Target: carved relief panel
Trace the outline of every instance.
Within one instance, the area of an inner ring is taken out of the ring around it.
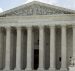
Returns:
[[[46,15],[59,14],[67,14],[68,13],[69,15],[69,12],[65,11],[67,12],[60,10],[56,9],[44,6],[38,5],[39,4],[34,4],[30,6],[26,6],[20,9],[16,10],[13,11],[6,14],[4,15],[9,16],[16,16],[14,15],[18,16],[22,16],[35,15]]]

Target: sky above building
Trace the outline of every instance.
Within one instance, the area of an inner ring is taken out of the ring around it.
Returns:
[[[62,7],[67,8],[74,10],[75,10],[75,0],[0,0],[0,12],[13,8],[21,5],[32,1],[38,1],[50,4]]]

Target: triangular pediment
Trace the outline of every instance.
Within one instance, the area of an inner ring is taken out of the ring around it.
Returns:
[[[59,14],[71,14],[75,13],[75,11],[73,10],[71,10],[59,7],[51,5],[48,4],[35,1],[28,3],[18,7],[11,9],[0,14],[0,16],[22,16],[35,15],[46,15]]]

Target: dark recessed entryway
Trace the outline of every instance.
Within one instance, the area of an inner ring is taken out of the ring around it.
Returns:
[[[39,49],[34,49],[34,69],[36,70],[38,68],[39,64]]]

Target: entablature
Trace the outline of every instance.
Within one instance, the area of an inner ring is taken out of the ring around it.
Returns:
[[[0,26],[27,26],[32,25],[30,26],[39,25],[37,26],[44,25],[75,25],[75,14],[66,14],[68,15],[64,14],[65,15],[60,14],[62,15],[51,15],[49,16],[45,15],[41,16],[39,15],[35,16],[37,15],[31,16],[23,16],[25,17],[21,16],[17,16],[5,17],[0,17]]]

